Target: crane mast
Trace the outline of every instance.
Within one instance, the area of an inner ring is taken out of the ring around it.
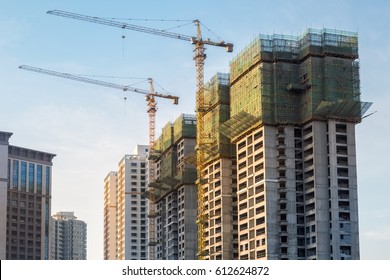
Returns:
[[[205,110],[204,97],[204,62],[206,57],[205,52],[205,48],[202,39],[202,35],[199,21],[195,22],[197,29],[197,41],[195,45],[194,56],[196,71],[196,114],[197,124],[196,128],[197,132],[196,143],[196,155],[197,177],[196,186],[197,184],[197,196],[198,212],[197,216],[198,236],[198,259],[203,259],[205,255],[205,226],[206,220],[204,208],[205,201],[204,200],[205,196],[202,177],[204,179],[204,152],[201,148],[204,144],[204,114]]]
[[[206,216],[204,212],[204,202],[203,177],[205,161],[204,163],[205,155],[201,148],[205,145],[204,128],[204,114],[205,110],[204,97],[204,64],[206,56],[205,53],[205,45],[224,47],[228,53],[233,51],[233,44],[222,41],[216,42],[212,41],[209,39],[203,40],[200,24],[200,20],[194,20],[197,30],[197,36],[195,37],[158,29],[150,28],[102,18],[89,16],[58,10],[53,10],[46,13],[50,14],[100,24],[147,33],[155,35],[188,41],[195,46],[194,51],[194,58],[196,70],[196,104],[197,132],[196,159],[197,169],[198,209],[198,217],[197,221],[198,227],[198,259],[204,259],[205,253],[205,230]],[[149,254],[149,258],[155,258]],[[151,216],[150,220],[154,218]]]
[[[156,243],[155,234],[155,208],[154,204],[155,198],[154,185],[150,183],[155,183],[155,162],[154,158],[155,126],[156,103],[153,95],[154,91],[153,83],[151,79],[149,79],[150,87],[150,91],[151,95],[146,98],[148,103],[149,125],[149,154],[148,165],[149,173],[148,171],[149,179],[149,187],[148,185],[150,195],[149,200],[149,212],[148,216],[149,220],[149,259],[155,259],[155,247]]]

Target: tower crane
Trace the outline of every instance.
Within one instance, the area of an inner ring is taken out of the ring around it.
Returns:
[[[78,14],[70,12],[58,10],[52,10],[47,12],[48,14],[70,18],[99,24],[151,34],[176,39],[187,41],[194,45],[194,57],[196,69],[196,106],[197,128],[196,163],[197,167],[198,211],[198,217],[197,221],[198,225],[198,259],[204,259],[205,251],[205,238],[204,240],[205,230],[206,216],[204,212],[204,194],[203,185],[205,181],[203,179],[203,174],[205,155],[201,148],[205,146],[204,123],[204,115],[206,108],[204,102],[204,62],[206,58],[205,51],[205,45],[220,47],[224,47],[228,53],[233,51],[233,44],[222,41],[216,42],[212,41],[209,39],[203,40],[200,21],[196,19],[193,22],[197,29],[197,36],[191,36],[132,24],[96,17]]]
[[[153,80],[149,77],[150,91],[129,86],[115,84],[71,74],[58,72],[25,65],[22,65],[18,67],[21,69],[49,75],[83,82],[127,91],[144,94],[148,105],[149,125],[149,155],[148,159],[149,171],[149,183],[155,183],[155,177],[154,147],[155,137],[155,117],[157,109],[155,99],[156,97],[160,98],[171,99],[176,106],[178,103],[179,97],[171,95],[161,94],[154,91]],[[155,214],[154,199],[155,201],[154,188],[155,184],[149,184],[148,188],[149,196],[149,243],[151,250],[156,245],[155,232]]]

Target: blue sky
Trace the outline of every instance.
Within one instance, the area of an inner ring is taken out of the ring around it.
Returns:
[[[230,60],[260,33],[298,35],[308,28],[327,28],[358,32],[359,36],[360,72],[362,100],[374,102],[368,113],[377,111],[358,125],[356,129],[361,259],[390,259],[390,191],[388,179],[390,153],[388,148],[390,109],[390,91],[388,86],[390,58],[390,1],[302,1],[262,1],[258,0],[192,1],[177,0],[153,1],[76,1],[10,1],[0,0],[0,130],[13,132],[11,144],[58,154],[54,161],[52,211],[74,211],[76,216],[88,223],[88,259],[103,259],[103,181],[108,172],[117,169],[117,165],[124,154],[132,153],[135,145],[148,143],[148,123],[146,103],[142,95],[82,83],[20,70],[18,66],[24,64],[67,73],[104,76],[153,78],[162,87],[156,86],[157,91],[165,90],[180,97],[180,104],[174,107],[169,100],[158,100],[157,135],[168,121],[172,121],[182,113],[194,113],[195,101],[195,70],[192,45],[188,42],[120,29],[46,14],[48,10],[56,9],[105,18],[160,19],[165,21],[132,20],[131,23],[162,29],[172,28],[187,22],[172,21],[198,19],[204,24],[203,35],[215,40],[214,34],[235,45],[233,54],[226,53],[223,48],[208,47],[205,71],[206,81],[218,71],[228,73]],[[97,79],[148,89],[148,84],[139,79],[126,79],[97,77]],[[188,35],[196,35],[196,28],[189,24],[171,31]]]

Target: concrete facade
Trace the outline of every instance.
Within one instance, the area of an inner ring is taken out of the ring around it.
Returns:
[[[204,186],[205,199],[205,215],[207,218],[204,241],[205,243],[205,249],[204,260],[224,260],[237,259],[238,255],[238,243],[237,239],[238,235],[237,227],[236,180],[236,166],[234,160],[227,158],[220,158],[214,160],[206,165],[205,172],[205,177],[207,182]]]
[[[84,221],[78,220],[76,216],[74,216],[74,212],[58,212],[52,216],[52,235],[51,258],[53,260],[87,260],[87,225]]]
[[[194,153],[196,142],[195,136],[196,126],[195,117],[191,115],[182,115],[172,124],[168,124],[164,129],[165,133],[156,141],[157,148],[160,152],[156,160],[156,182],[159,186],[156,187],[156,200],[155,204],[156,208],[156,259],[173,260],[192,260],[196,259],[197,245],[197,227],[196,223],[197,215],[197,187],[195,186],[196,174],[195,166],[187,161],[186,157]]]
[[[355,135],[354,124],[330,120],[326,122],[316,121],[300,126],[263,126],[248,133],[237,142],[238,206],[239,259],[249,259],[359,259],[358,217],[357,200]]]
[[[325,29],[319,30],[308,29],[302,36],[270,35],[260,35],[235,58],[230,62],[230,118],[222,124],[213,124],[217,131],[228,137],[235,146],[237,177],[237,207],[231,211],[238,214],[238,255],[229,257],[245,260],[250,259],[312,259],[327,260],[360,259],[359,244],[355,128],[371,104],[360,100],[360,86],[357,38],[356,33]],[[220,202],[208,197],[209,206],[208,225],[216,224],[211,211],[218,209]],[[222,189],[229,189],[229,182],[223,183]],[[230,176],[230,170],[225,170],[225,176]],[[211,248],[207,253],[212,256]]]
[[[237,172],[234,146],[230,143],[230,139],[220,132],[220,126],[230,118],[230,99],[229,74],[223,73],[217,73],[205,85],[205,104],[207,104],[204,114],[204,129],[205,139],[202,140],[205,144],[202,148],[205,155],[205,160],[201,176],[201,180],[203,191],[203,214],[200,215],[204,230],[200,239],[203,243],[203,252],[198,252],[200,258],[207,260],[229,260],[238,258],[237,204]]]

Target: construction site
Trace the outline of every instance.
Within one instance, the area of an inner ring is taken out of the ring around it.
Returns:
[[[358,42],[358,33],[326,29],[310,29],[298,36],[278,34],[258,36],[231,60],[229,73],[216,73],[208,82],[204,82],[205,46],[222,47],[228,52],[233,52],[233,43],[203,39],[200,21],[193,21],[197,29],[196,37],[118,22],[112,20],[53,10],[49,14],[182,40],[193,44],[196,73],[196,115],[181,114],[174,122],[169,122],[162,128],[161,135],[155,139],[156,97],[170,99],[177,105],[179,97],[154,91],[153,81],[149,79],[150,91],[27,66],[19,68],[113,88],[145,94],[148,103],[149,127],[149,147],[143,147],[142,156],[132,155],[140,162],[127,163],[142,166],[139,187],[130,192],[125,190],[126,172],[111,173],[106,179],[106,198],[108,206],[110,188],[118,175],[121,195],[116,207],[122,211],[118,214],[107,211],[107,220],[120,214],[120,249],[105,244],[107,250],[116,251],[116,258],[128,259],[126,236],[131,233],[135,236],[142,235],[142,242],[136,245],[143,249],[139,254],[135,251],[130,254],[135,260],[139,255],[144,259],[183,260],[191,259],[212,260],[292,259],[353,260],[360,258],[357,183],[355,125],[361,122],[371,103],[361,101]],[[141,231],[127,232],[126,214],[141,218]],[[137,200],[142,207],[125,209],[127,195]],[[142,209],[142,213],[132,213],[133,209]]]
[[[203,138],[198,141],[197,151],[203,154],[198,182],[198,259],[359,259],[355,135],[355,127],[371,104],[360,100],[360,90],[357,34],[348,32],[327,29],[317,30],[310,29],[298,37],[281,35],[260,35],[230,62],[230,74],[218,73],[205,84],[202,110]],[[163,150],[173,142],[161,140]],[[163,131],[162,139],[167,139],[168,132]]]

